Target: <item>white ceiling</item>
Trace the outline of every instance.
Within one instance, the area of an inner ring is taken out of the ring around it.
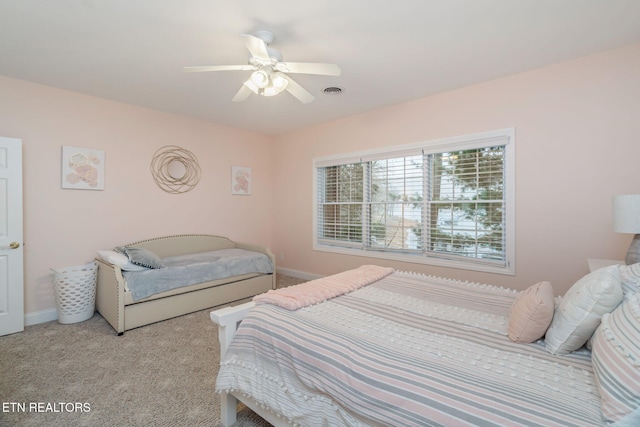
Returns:
[[[314,2],[289,0],[0,0],[0,71],[2,75],[271,135],[419,98],[640,41],[640,0],[323,0]],[[287,93],[268,98],[254,95],[241,104],[230,101],[250,72],[242,71],[183,73],[184,66],[246,64],[249,56],[239,34],[268,29],[277,36],[272,46],[282,53],[285,61],[337,63],[342,69],[341,77],[294,75],[295,80],[317,97],[313,103],[302,104]],[[345,89],[341,95],[324,95],[321,90],[330,85]]]

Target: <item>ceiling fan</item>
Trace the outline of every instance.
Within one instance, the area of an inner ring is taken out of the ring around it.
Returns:
[[[314,100],[314,96],[291,78],[288,74],[306,74],[336,76],[340,76],[341,70],[336,64],[317,63],[283,62],[281,53],[268,46],[274,41],[275,37],[270,31],[259,31],[254,34],[242,34],[243,41],[250,53],[248,64],[244,65],[222,65],[185,67],[184,72],[231,71],[253,71],[250,77],[243,84],[232,100],[236,102],[244,101],[252,93],[264,96],[275,96],[285,90],[303,103],[308,103]]]

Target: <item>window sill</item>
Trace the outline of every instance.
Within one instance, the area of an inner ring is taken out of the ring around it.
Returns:
[[[514,262],[508,262],[506,267],[452,260],[448,260],[431,257],[425,257],[421,255],[416,255],[401,253],[397,253],[370,251],[364,251],[360,249],[355,249],[326,245],[316,244],[312,247],[314,251],[333,253],[337,254],[371,258],[410,263],[458,269],[470,270],[480,272],[507,275],[515,275]]]

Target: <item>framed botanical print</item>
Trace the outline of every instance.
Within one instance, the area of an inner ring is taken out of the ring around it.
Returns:
[[[239,166],[233,166],[232,169],[231,186],[232,184],[231,192],[235,195],[250,195],[252,191],[252,181],[251,168]]]
[[[62,146],[62,153],[61,176],[61,188],[69,189],[104,190],[104,175],[105,153],[101,150],[86,148],[67,146]]]

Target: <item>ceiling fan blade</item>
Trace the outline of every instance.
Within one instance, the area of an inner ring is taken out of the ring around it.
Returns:
[[[306,104],[312,102],[315,98],[313,95],[301,86],[290,77],[285,74],[281,74],[288,82],[286,89],[287,91],[301,102]]]
[[[253,35],[247,34],[241,34],[245,45],[253,57],[264,62],[265,60],[268,64],[271,60],[267,48],[265,41],[260,38]]]
[[[287,62],[277,62],[274,67],[279,71],[287,73],[312,74],[319,75],[339,76],[341,74],[341,70],[338,65],[334,64],[320,63],[309,63]]]
[[[248,65],[229,65],[207,66],[198,66],[184,67],[184,72],[197,72],[220,71],[248,71],[257,69],[254,66],[246,64]]]
[[[249,87],[244,84],[243,84],[232,100],[234,102],[241,102],[245,100],[251,95],[252,91]]]

